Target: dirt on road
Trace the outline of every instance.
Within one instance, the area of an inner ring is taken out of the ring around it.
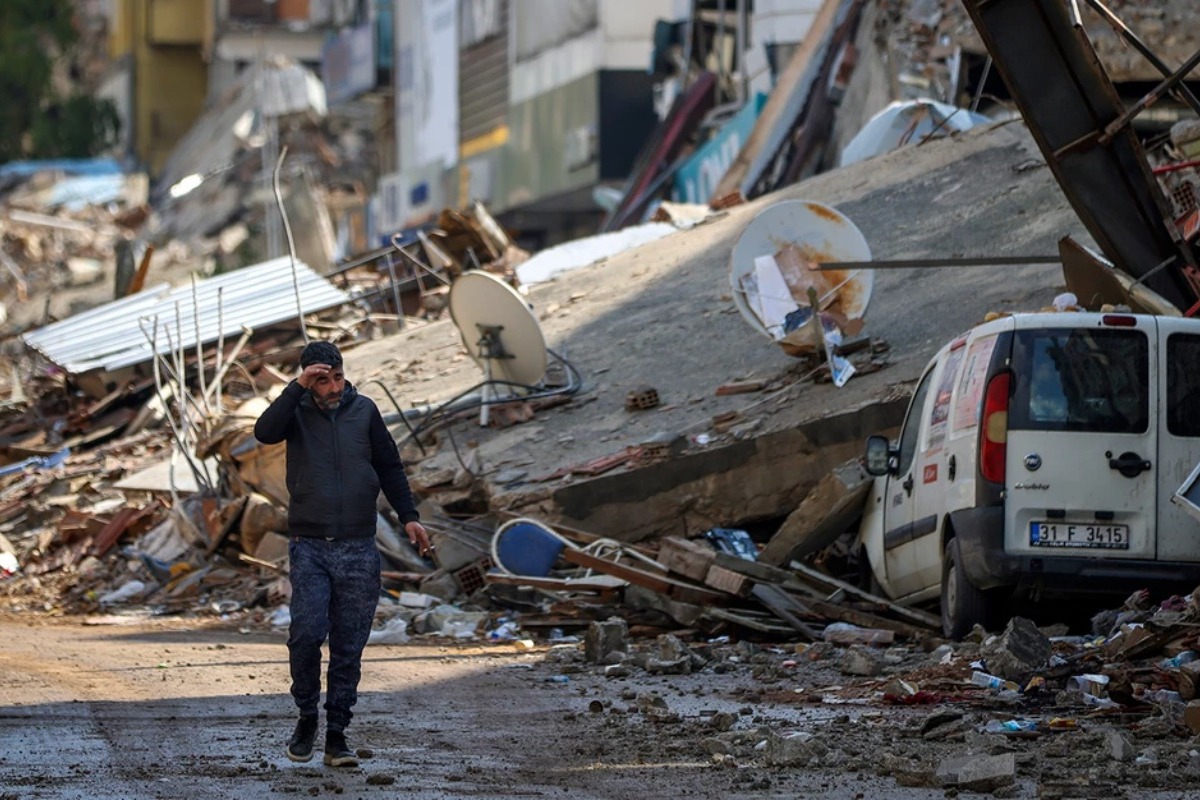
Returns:
[[[1129,735],[1130,758],[1111,753],[1112,720],[1091,720],[1047,743],[978,733],[985,718],[1004,714],[958,690],[959,707],[887,707],[879,698],[888,673],[925,672],[931,685],[961,685],[970,670],[971,645],[958,646],[953,661],[937,665],[921,647],[880,649],[886,674],[868,680],[839,673],[848,651],[829,645],[692,644],[696,669],[689,674],[655,675],[629,661],[627,670],[584,664],[579,646],[536,647],[429,640],[367,648],[357,716],[348,733],[366,757],[356,769],[290,763],[282,753],[295,716],[287,691],[286,650],[283,633],[177,619],[31,621],[12,617],[0,621],[0,798],[261,798],[287,795],[420,798],[513,797],[633,798],[659,796],[721,797],[940,798],[958,792],[942,788],[935,770],[953,756],[1013,759],[1015,780],[996,786],[995,797],[1185,797],[1196,788],[1194,744],[1147,730]]]

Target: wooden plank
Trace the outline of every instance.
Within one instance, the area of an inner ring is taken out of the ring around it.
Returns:
[[[711,607],[702,606],[679,601],[657,592],[638,586],[631,586],[625,594],[625,605],[629,608],[636,610],[648,610],[660,612],[681,625],[689,627],[694,626]]]
[[[734,571],[758,581],[778,584],[782,584],[795,579],[793,573],[781,567],[774,566],[757,561],[753,561],[728,553],[716,551],[714,563],[726,569]]]
[[[691,585],[669,577],[664,573],[656,573],[632,565],[598,557],[580,550],[566,548],[563,553],[564,560],[575,565],[593,569],[625,580],[682,601],[699,605],[725,603],[729,596],[703,587]]]
[[[716,551],[711,547],[678,537],[670,536],[661,539],[657,561],[668,570],[695,581],[704,582],[716,556]]]
[[[937,631],[942,630],[940,617],[913,608],[902,606],[880,596],[873,594],[819,571],[800,562],[792,562],[790,568],[801,577],[817,583],[825,587],[831,592],[839,589],[856,598],[877,604],[896,616],[922,626]]]
[[[747,596],[755,583],[752,579],[738,572],[713,564],[709,569],[704,579],[705,585],[730,594],[742,597]]]
[[[924,626],[918,627],[868,612],[839,605],[825,600],[813,599],[805,599],[805,604],[818,614],[832,620],[851,623],[866,628],[877,628],[890,631],[911,638],[918,638],[928,633]]]
[[[602,594],[614,592],[625,585],[624,581],[615,580],[610,576],[598,576],[594,578],[548,578],[502,574],[489,571],[484,577],[485,583],[519,586],[527,586],[545,591],[562,592],[576,592]]]
[[[793,629],[789,626],[774,624],[768,619],[743,611],[738,611],[722,608],[707,608],[704,612],[704,617],[734,624],[763,633],[779,635],[792,633]]]
[[[813,628],[799,618],[797,614],[807,613],[807,609],[795,598],[789,595],[778,587],[769,584],[761,583],[755,585],[751,591],[751,595],[769,610],[810,641],[818,641],[820,636]]]
[[[748,176],[751,166],[757,164],[764,149],[771,145],[778,127],[785,126],[790,130],[796,120],[786,118],[793,94],[802,83],[827,33],[832,26],[838,9],[841,4],[840,0],[825,0],[812,21],[800,45],[794,52],[779,78],[742,148],[719,182],[709,199],[719,198],[744,188],[744,184],[756,181],[757,175]],[[823,87],[812,86],[811,91],[824,91]]]
[[[715,390],[715,396],[724,396],[761,391],[767,387],[767,382],[762,380],[748,380],[744,381],[733,381],[722,384]]]
[[[105,555],[128,529],[143,513],[143,509],[127,506],[120,509],[96,536],[90,551],[93,556],[99,557]]]

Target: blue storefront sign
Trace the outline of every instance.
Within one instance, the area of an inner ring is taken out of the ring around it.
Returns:
[[[719,182],[744,145],[767,99],[766,93],[758,93],[733,117],[678,170],[671,198],[677,202],[698,203],[707,203]]]

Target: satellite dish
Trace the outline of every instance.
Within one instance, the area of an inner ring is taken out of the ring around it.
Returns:
[[[816,202],[793,200],[773,204],[758,214],[741,234],[732,251],[730,278],[735,306],[750,325],[767,337],[779,341],[787,335],[785,318],[793,311],[810,308],[809,289],[814,289],[823,318],[833,319],[849,336],[859,330],[872,292],[875,271],[868,269],[823,271],[814,266],[826,262],[871,260],[871,252],[864,236],[854,223],[835,209]]]
[[[540,325],[523,298],[507,283],[487,272],[472,271],[462,274],[452,285],[449,294],[449,310],[468,352],[485,373],[484,393],[480,424],[487,425],[488,403],[505,395],[516,397],[522,387],[534,387],[543,381],[547,367],[547,349]]]

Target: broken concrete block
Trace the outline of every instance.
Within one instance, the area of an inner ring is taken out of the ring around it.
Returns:
[[[1012,785],[1016,779],[1016,761],[1013,752],[992,756],[966,756],[946,759],[939,764],[935,774],[943,786],[960,788],[961,790],[988,793],[1002,787]]]
[[[605,663],[609,653],[616,652],[626,652],[628,648],[628,628],[625,620],[617,617],[610,617],[607,621],[591,623],[584,639],[584,649],[586,660],[593,663]]]
[[[893,778],[899,785],[907,787],[937,787],[942,785],[932,770],[927,769],[918,759],[906,758],[886,751],[874,758],[875,774]]]
[[[1014,784],[1016,779],[1016,762],[1014,753],[1003,754],[974,759],[958,773],[958,787],[963,790],[977,792],[992,792],[999,788]]]
[[[646,660],[645,669],[654,674],[690,674],[693,664],[692,653],[678,638],[670,634],[658,636],[657,643],[657,652],[648,656]]]
[[[604,672],[604,677],[612,679],[628,677],[631,673],[629,667],[623,664],[612,664],[605,667]]]
[[[1122,731],[1113,730],[1108,733],[1107,742],[1107,749],[1112,760],[1119,763],[1132,762],[1136,756],[1136,751],[1133,741]]]
[[[883,669],[883,660],[871,650],[859,645],[855,645],[847,649],[838,660],[837,667],[842,674],[869,677],[879,675]]]
[[[758,556],[758,562],[783,567],[793,559],[800,559],[829,545],[842,534],[859,514],[866,500],[872,481],[856,458],[839,466],[817,483],[800,504],[786,519]]]
[[[803,766],[808,764],[815,758],[819,758],[828,752],[828,748],[821,740],[806,732],[797,732],[782,734],[772,731],[768,735],[766,747],[766,759],[770,764],[778,766]]]
[[[961,739],[966,727],[964,713],[952,711],[935,713],[926,718],[922,726],[921,735],[924,740],[931,740],[957,738]]]
[[[708,724],[715,729],[721,731],[728,731],[733,727],[737,719],[737,715],[730,712],[718,712],[711,717]]]
[[[649,722],[679,722],[681,718],[679,714],[670,710],[665,700],[659,694],[650,692],[637,694],[636,705],[629,710],[640,712]]]
[[[732,753],[732,746],[728,742],[716,737],[708,737],[701,740],[700,745],[706,752],[712,755],[728,755]]]
[[[983,653],[990,672],[1008,680],[1019,680],[1046,663],[1051,655],[1051,643],[1032,621],[1019,617],[1014,617],[1010,621],[1003,634],[985,648]]]
[[[972,760],[971,757],[963,756],[956,756],[944,759],[939,763],[935,771],[935,776],[939,784],[945,786],[956,786],[958,782],[958,777],[963,768]]]
[[[659,711],[664,712],[669,710],[668,705],[663,697],[657,693],[649,692],[637,693],[635,698],[637,709],[642,713],[649,713],[653,711]]]

